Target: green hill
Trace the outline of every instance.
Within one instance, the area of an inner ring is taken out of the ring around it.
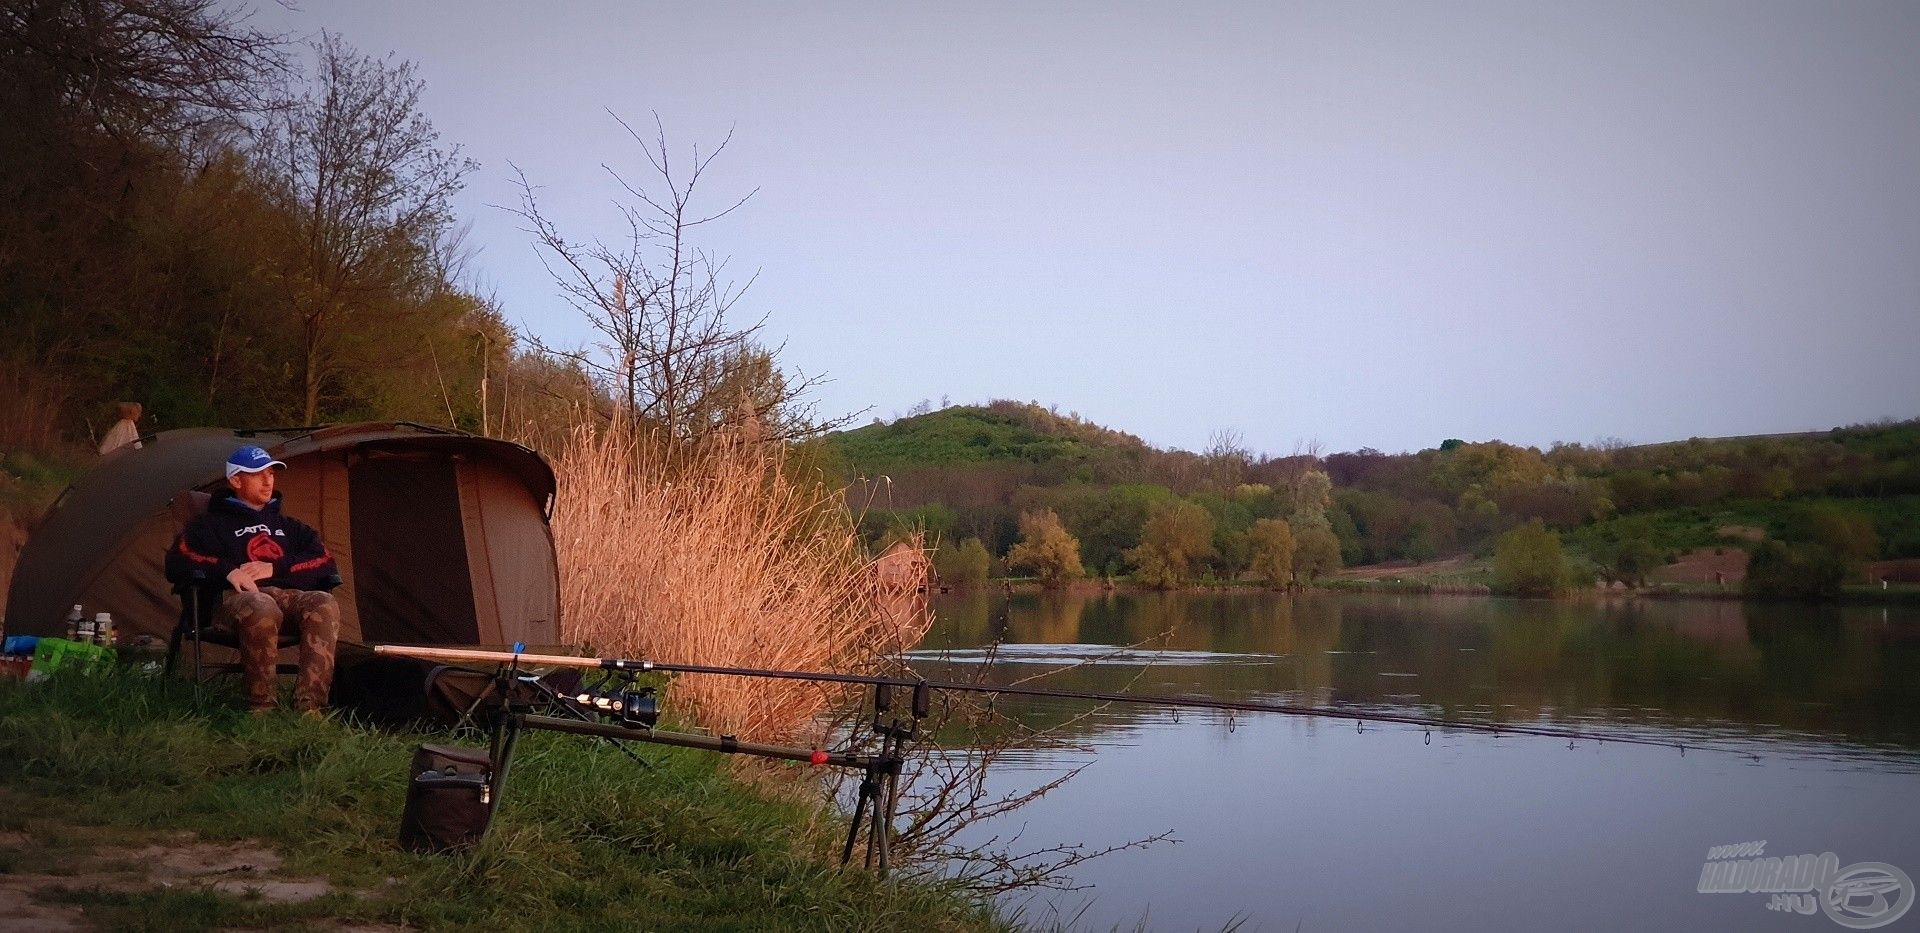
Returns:
[[[906,467],[938,467],[992,463],[1087,463],[1119,459],[1137,459],[1148,452],[1148,446],[1137,437],[1090,423],[1072,415],[1062,415],[1034,404],[995,400],[985,406],[958,406],[829,435],[828,444],[848,467],[861,475]]]

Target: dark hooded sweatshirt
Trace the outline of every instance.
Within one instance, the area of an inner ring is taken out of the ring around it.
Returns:
[[[165,558],[166,578],[177,584],[199,579],[224,585],[228,573],[245,563],[262,560],[273,565],[274,574],[256,585],[293,589],[319,589],[323,581],[337,573],[337,566],[312,527],[281,512],[281,498],[278,492],[258,511],[233,496],[231,489],[223,489],[213,494],[206,513],[193,520],[175,539]]]

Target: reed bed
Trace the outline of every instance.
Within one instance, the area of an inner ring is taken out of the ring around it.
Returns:
[[[932,620],[924,599],[912,592],[917,582],[878,573],[840,496],[815,478],[795,475],[782,446],[719,430],[696,442],[677,441],[613,426],[576,424],[551,455],[559,483],[552,521],[561,571],[563,637],[598,653],[690,664],[869,673],[922,637]],[[821,739],[823,712],[843,694],[826,684],[707,675],[682,675],[668,690],[668,711],[719,733],[763,740]]]

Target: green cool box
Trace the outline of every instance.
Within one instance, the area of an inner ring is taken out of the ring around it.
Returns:
[[[32,669],[33,674],[50,674],[56,671],[73,668],[107,667],[113,663],[115,654],[112,649],[103,646],[73,641],[61,638],[40,638],[33,656]]]

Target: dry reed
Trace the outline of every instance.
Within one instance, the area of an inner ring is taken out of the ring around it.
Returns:
[[[847,672],[868,672],[919,640],[932,620],[924,599],[897,590],[904,584],[877,573],[840,496],[822,484],[792,475],[781,444],[757,442],[723,430],[691,443],[632,433],[618,426],[575,425],[552,455],[559,483],[552,522],[560,564],[564,637],[595,652],[678,663]],[[685,674],[668,689],[667,709],[717,732],[760,739],[820,738],[822,714],[842,693],[812,683]]]
[[[16,352],[0,356],[0,446],[16,449],[43,451],[58,447],[60,440],[61,416],[70,394],[60,378],[50,369]]]

